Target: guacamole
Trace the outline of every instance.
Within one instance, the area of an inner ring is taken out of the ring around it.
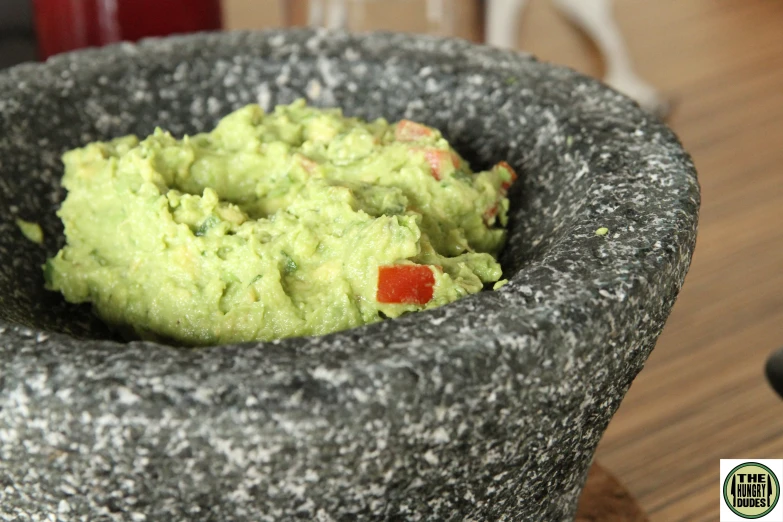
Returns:
[[[42,229],[38,223],[26,221],[22,219],[16,219],[16,223],[23,235],[30,241],[39,245],[43,243],[44,237]]]
[[[516,176],[505,162],[485,172],[475,173],[435,129],[406,120],[391,125],[382,119],[370,122],[344,117],[338,109],[314,109],[299,101],[266,114],[258,105],[249,105],[225,117],[212,132],[177,139],[160,128],[144,140],[131,136],[91,144],[65,153],[63,185],[69,192],[58,213],[65,226],[66,246],[43,267],[48,287],[74,303],[90,302],[99,316],[110,325],[144,339],[174,340],[191,346],[323,334],[449,303],[501,279],[501,267],[494,257],[504,243],[507,207],[506,191]]]

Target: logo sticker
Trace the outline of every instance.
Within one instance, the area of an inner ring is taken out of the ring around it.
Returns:
[[[751,519],[758,519],[768,522],[773,522],[783,521],[780,509],[776,509],[780,495],[780,484],[778,476],[783,468],[783,460],[730,460],[721,460],[721,477],[722,481],[721,496],[721,521]]]

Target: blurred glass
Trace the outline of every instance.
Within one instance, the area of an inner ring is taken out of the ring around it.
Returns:
[[[482,35],[482,0],[222,0],[228,29],[251,29],[280,26],[308,26],[341,29],[358,32],[373,31],[395,31],[432,34],[442,36],[456,36],[480,42]]]
[[[443,35],[453,35],[455,31],[454,22],[454,0],[309,0],[308,25],[319,25],[332,28],[344,28],[354,31],[381,30],[392,30]]]
[[[40,55],[43,59],[58,53],[86,47],[100,46],[121,41],[134,41],[147,37],[221,29],[222,24],[220,0],[33,0],[36,29]]]
[[[29,0],[0,0],[0,69],[22,62],[36,60],[36,43],[33,29],[32,12],[32,7]]]

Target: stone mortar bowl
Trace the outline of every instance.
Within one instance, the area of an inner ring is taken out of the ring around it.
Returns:
[[[0,512],[7,519],[53,516],[68,519],[155,521],[399,520],[550,521],[571,519],[598,441],[654,345],[684,280],[695,243],[699,193],[693,164],[671,131],[623,96],[571,70],[537,62],[530,57],[457,41],[388,34],[360,36],[302,30],[188,36],[63,55],[43,65],[24,65],[0,74]],[[62,245],[62,228],[54,213],[62,199],[60,153],[90,141],[131,133],[147,135],[157,124],[178,134],[208,130],[230,110],[255,101],[268,109],[302,96],[321,106],[340,106],[351,116],[415,119],[440,128],[476,169],[506,159],[522,174],[513,191],[509,240],[501,259],[509,284],[441,308],[327,336],[197,349],[115,340],[86,307],[77,307],[44,290],[41,264]],[[43,247],[26,240],[15,224],[16,217],[41,223],[46,237]]]

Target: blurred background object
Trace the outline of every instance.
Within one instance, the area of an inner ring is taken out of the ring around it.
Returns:
[[[120,41],[135,41],[143,37],[222,29],[255,29],[275,27],[317,25],[360,31],[380,30],[414,32],[446,36],[455,36],[478,42],[483,38],[483,0],[0,0],[0,68],[79,48],[99,46]]]
[[[530,0],[200,0],[33,0],[39,55],[43,59],[61,52],[125,41],[135,41],[147,37],[221,29],[224,15],[227,29],[306,25],[357,31],[387,30],[426,33],[443,36],[455,36],[508,48],[514,48],[521,18]],[[556,7],[595,42],[605,61],[605,82],[635,99],[648,111],[663,117],[668,111],[668,104],[656,90],[636,74],[620,30],[614,20],[611,0],[551,0]],[[14,11],[13,16],[22,21],[29,10],[28,1],[6,0],[5,9]]]
[[[483,0],[263,0],[259,2],[252,0],[223,0],[223,9],[226,28],[234,29],[254,29],[268,27],[297,26],[315,26],[356,31],[367,31],[380,30],[425,33],[444,36],[455,36],[478,42],[483,39]],[[265,9],[258,9],[259,3],[263,3]]]
[[[35,60],[36,56],[36,38],[33,26],[32,11],[30,0],[0,0],[0,69],[22,62]]]
[[[624,38],[614,16],[613,10],[614,4],[613,0],[552,0],[558,10],[591,38],[602,55],[604,66],[603,80],[610,86],[634,99],[646,110],[660,117],[665,117],[669,111],[669,104],[655,88],[637,74]]]
[[[783,348],[779,348],[772,353],[767,360],[765,368],[767,378],[772,388],[783,398]]]
[[[35,21],[40,57],[44,58],[58,53],[88,47],[100,46],[121,41],[136,41],[145,37],[214,30],[221,29],[221,0],[33,0]]]
[[[603,78],[607,84],[634,99],[646,110],[661,117],[667,116],[669,109],[669,104],[652,85],[640,78],[636,72],[623,36],[613,14],[613,0],[551,0],[554,7],[579,29],[589,36],[602,55],[605,70]],[[490,45],[506,48],[515,48],[520,24],[520,20],[530,0],[486,0],[485,27],[486,42]]]

